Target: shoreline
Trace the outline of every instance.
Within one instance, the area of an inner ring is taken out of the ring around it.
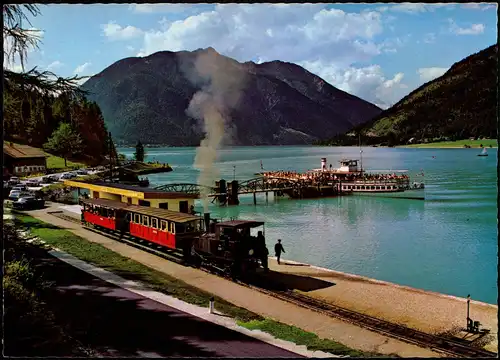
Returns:
[[[403,285],[385,280],[381,280],[361,275],[330,269],[307,263],[288,259],[283,259],[283,264],[293,264],[325,272],[330,273],[346,280],[357,281],[380,285],[388,286],[412,292],[428,295],[465,302],[467,301],[467,299],[459,296],[446,294],[436,291],[422,289],[410,286],[411,285]],[[69,215],[79,219],[78,213],[73,210],[73,205],[58,204],[58,208],[60,209]],[[470,299],[472,304],[494,308],[498,308],[498,305],[489,303],[483,301]],[[275,256],[268,256],[268,260],[275,261]]]
[[[290,264],[299,265],[331,273],[347,279],[348,280],[361,281],[373,284],[388,286],[422,294],[441,297],[443,298],[467,302],[468,299],[457,296],[413,287],[406,285],[402,285],[395,283],[359,275],[321,267],[314,265],[287,259],[288,260],[282,260],[283,264],[292,263]],[[498,305],[492,304],[485,302],[471,299],[469,303],[494,308],[498,308]],[[269,259],[273,259],[275,258],[269,255]]]

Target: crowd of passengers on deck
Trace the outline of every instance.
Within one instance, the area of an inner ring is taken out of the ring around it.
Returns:
[[[351,174],[336,174],[328,171],[322,172],[317,172],[299,173],[295,171],[267,171],[262,174],[272,183],[278,182],[277,178],[286,179],[294,181],[300,181],[313,184],[318,183],[322,183],[330,181],[343,180],[353,181],[357,180],[370,181],[405,180],[410,178],[404,174],[401,175],[394,174],[371,174],[367,173]]]

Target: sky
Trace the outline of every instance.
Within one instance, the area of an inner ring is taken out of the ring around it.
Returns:
[[[276,60],[296,63],[338,88],[385,108],[389,107],[420,85],[441,75],[454,63],[497,42],[497,5],[485,3],[451,4],[421,4],[417,3],[377,4],[185,4],[72,4],[40,5],[41,15],[30,19],[33,27],[41,30],[42,42],[38,48],[29,53],[26,67],[52,71],[61,76],[88,76],[96,74],[120,59],[137,56],[146,56],[159,51],[194,50],[211,46],[220,53],[242,62],[253,61],[257,63]],[[11,69],[19,69],[19,64],[8,64]]]

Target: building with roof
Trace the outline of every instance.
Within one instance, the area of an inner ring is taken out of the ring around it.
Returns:
[[[69,180],[64,180],[65,185],[79,189],[85,189],[88,193],[90,198],[95,199],[105,199],[117,201],[131,205],[150,206],[148,207],[170,210],[179,212],[188,213],[191,206],[194,206],[194,201],[199,195],[180,192],[167,192],[156,189],[127,185],[116,183],[110,183],[102,181],[88,182]]]
[[[45,173],[47,166],[47,160],[46,162],[47,155],[43,150],[26,145],[15,144],[6,142],[3,146],[4,160],[4,175],[8,174],[9,175],[24,176],[36,173]]]

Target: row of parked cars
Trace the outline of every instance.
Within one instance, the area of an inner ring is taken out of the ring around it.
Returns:
[[[45,203],[44,199],[36,194],[38,192],[27,189],[30,188],[39,187],[43,185],[74,178],[80,176],[88,175],[87,170],[77,170],[61,174],[56,174],[44,176],[40,180],[32,179],[22,181],[17,177],[12,177],[7,181],[3,183],[4,188],[10,189],[8,199],[12,201],[12,208],[20,210],[29,210],[40,209],[44,207]]]

